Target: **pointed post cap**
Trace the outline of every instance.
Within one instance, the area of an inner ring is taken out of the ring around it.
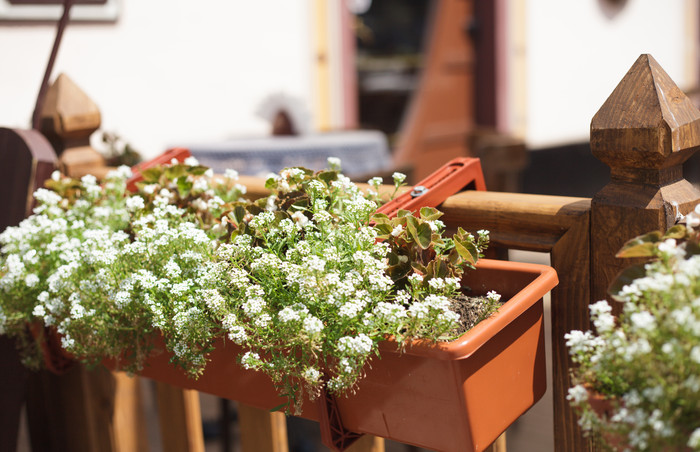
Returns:
[[[101,116],[97,106],[66,74],[60,74],[48,91],[41,115],[41,131],[48,136],[56,135],[62,138],[80,138],[89,135],[101,126]]]
[[[600,160],[610,166],[612,179],[661,184],[683,177],[681,165],[700,147],[700,112],[677,86],[651,55],[643,54],[637,60],[592,119],[590,137],[592,152]]]

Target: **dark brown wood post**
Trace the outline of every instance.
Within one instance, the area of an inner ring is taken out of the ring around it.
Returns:
[[[2,202],[0,209],[0,233],[7,227],[16,225],[31,212],[33,201],[32,194],[35,189],[41,187],[56,166],[56,156],[49,142],[39,133],[33,130],[14,130],[0,127],[0,198]],[[0,336],[0,411],[0,451],[15,451],[17,447],[17,439],[21,409],[26,392],[28,372],[21,363],[14,342],[5,336]]]
[[[630,259],[615,259],[615,254],[626,241],[638,235],[655,230],[664,230],[675,224],[677,208],[683,215],[688,212],[700,201],[700,192],[683,178],[682,165],[700,146],[700,112],[650,55],[641,55],[594,117],[591,124],[591,146],[593,154],[611,168],[611,182],[592,198],[591,210],[591,280],[593,301],[606,298],[608,286],[618,272],[630,264]]]

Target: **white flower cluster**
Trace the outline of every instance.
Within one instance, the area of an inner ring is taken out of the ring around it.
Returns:
[[[25,319],[55,326],[62,337],[62,345],[76,356],[94,360],[116,355],[148,340],[145,336],[150,329],[160,329],[166,339],[166,343],[193,375],[205,364],[204,354],[209,336],[214,334],[214,315],[224,312],[225,301],[212,285],[217,279],[215,266],[208,265],[214,249],[214,242],[198,224],[190,220],[185,211],[171,204],[176,198],[166,189],[151,192],[152,206],[146,205],[147,191],[132,195],[126,193],[126,179],[131,174],[128,168],[121,168],[111,173],[101,186],[93,176],[82,177],[76,196],[72,190],[74,182],[55,173],[51,180],[60,190],[63,183],[67,188],[65,197],[53,190],[39,189],[35,196],[40,203],[34,214],[15,227],[7,228],[0,236],[2,255],[0,259],[0,304],[3,313],[11,302],[15,312],[25,312],[9,325],[5,316],[0,316],[0,329],[23,335]],[[138,355],[133,364],[137,369],[144,356]]]
[[[644,274],[622,287],[615,297],[623,302],[622,313],[616,318],[608,301],[600,301],[590,305],[591,321],[596,331],[572,331],[565,336],[573,362],[578,365],[574,370],[575,385],[569,390],[568,401],[581,410],[580,423],[585,430],[601,431],[624,438],[631,450],[700,450],[700,340],[700,256],[696,252],[699,208],[687,218],[688,242],[680,242],[673,238],[667,238],[655,243],[655,259],[643,266]],[[598,417],[588,405],[589,391],[605,393],[616,399],[611,418]]]

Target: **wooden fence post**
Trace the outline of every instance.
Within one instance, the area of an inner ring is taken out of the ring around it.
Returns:
[[[665,230],[675,223],[677,210],[684,214],[690,211],[700,199],[700,192],[683,178],[682,164],[700,147],[700,112],[650,55],[641,55],[594,117],[591,124],[591,146],[593,154],[611,168],[611,182],[593,197],[591,208],[591,280],[593,301],[606,298],[608,286],[618,272],[631,264],[630,259],[615,259],[615,254],[626,241],[638,235],[655,230]],[[619,312],[621,306],[614,306],[614,312]]]
[[[7,227],[16,225],[31,212],[33,191],[42,186],[44,180],[48,178],[56,166],[56,157],[50,144],[40,133],[32,130],[13,130],[0,127],[0,198],[2,202],[0,209],[0,233]],[[24,402],[28,373],[20,361],[14,341],[4,336],[0,336],[0,418],[0,450],[15,451],[17,446],[17,440],[21,408]]]

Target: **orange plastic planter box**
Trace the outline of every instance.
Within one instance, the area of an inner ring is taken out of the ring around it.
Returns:
[[[476,451],[485,449],[514,421],[542,397],[546,388],[543,305],[542,297],[558,283],[555,271],[547,266],[481,259],[476,271],[468,272],[463,282],[476,294],[484,294],[490,290],[496,290],[508,301],[493,315],[453,342],[436,344],[415,343],[402,354],[391,341],[380,344],[381,358],[374,358],[355,395],[337,398],[338,410],[345,428],[354,432],[370,434],[439,451]],[[188,379],[183,372],[169,363],[169,353],[153,354],[140,375],[170,384],[212,394],[263,409],[272,409],[285,402],[276,392],[270,379],[264,374],[243,369],[235,360],[241,348],[223,339],[218,342],[204,373],[198,380]],[[322,416],[319,403],[305,402],[302,417],[318,421]]]

